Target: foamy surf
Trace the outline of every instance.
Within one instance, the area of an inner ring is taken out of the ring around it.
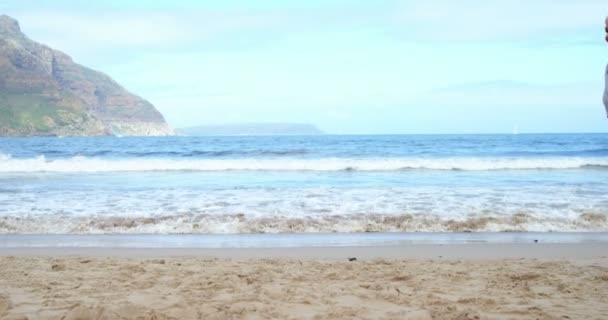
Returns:
[[[459,136],[371,136],[162,138],[94,138],[54,139],[46,138],[0,139],[0,233],[50,233],[83,234],[128,233],[179,234],[230,233],[403,232],[597,231],[608,232],[608,155],[605,142],[608,135],[581,135]]]
[[[579,158],[575,157],[537,158],[435,158],[431,159],[417,158],[381,159],[383,158],[367,159],[331,158],[315,159],[267,159],[253,158],[216,160],[202,159],[197,160],[148,158],[142,159],[117,159],[93,158],[80,156],[58,159],[49,159],[43,156],[31,158],[14,158],[9,155],[0,155],[0,172],[7,173],[53,172],[64,173],[129,172],[174,171],[317,171],[325,172],[332,171],[372,171],[438,170],[445,171],[452,170],[475,171],[510,170],[552,170],[575,169],[608,169],[608,158]]]
[[[512,231],[608,231],[608,203],[590,189],[554,187],[498,188],[440,188],[418,186],[406,188],[332,188],[206,189],[198,191],[189,189],[125,190],[110,191],[96,187],[85,190],[17,190],[0,193],[0,232],[15,233],[153,233],[159,234],[176,233],[272,233],[295,232],[388,232],[485,231],[491,232]]]
[[[149,217],[123,215],[119,216],[73,217],[67,219],[60,216],[44,216],[4,217],[0,218],[0,233],[87,234],[232,234],[277,233],[378,232],[558,232],[604,232],[608,230],[608,214],[597,212],[580,212],[572,217],[552,217],[531,213],[519,213],[505,216],[491,215],[470,215],[457,218],[448,218],[432,215],[413,215],[409,214],[393,215],[371,214],[336,215],[315,215],[298,218],[287,216],[250,216],[243,214],[205,215],[168,215]]]

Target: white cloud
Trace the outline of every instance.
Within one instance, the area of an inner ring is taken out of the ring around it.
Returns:
[[[277,25],[284,23],[283,17],[272,14],[250,14],[246,12],[217,12],[209,11],[187,12],[104,12],[97,14],[82,12],[30,11],[16,13],[15,17],[20,21],[23,30],[33,38],[57,47],[85,51],[124,49],[143,49],[156,48],[165,50],[171,49],[175,46],[199,46],[213,40],[221,40],[225,37],[232,36],[241,37],[252,32],[268,30]]]
[[[441,0],[429,1],[411,0],[380,2],[376,5],[363,7],[348,3],[337,7],[329,5],[317,8],[284,8],[249,10],[242,8],[206,9],[202,7],[190,10],[155,11],[109,10],[93,13],[82,11],[23,10],[16,13],[16,17],[22,22],[22,27],[30,34],[59,47],[72,49],[80,45],[79,51],[90,51],[117,48],[168,48],[175,45],[198,45],[210,42],[218,42],[249,38],[257,41],[265,37],[277,37],[312,31],[369,28],[380,30],[397,35],[404,40],[436,42],[451,41],[489,41],[539,39],[548,39],[548,34],[570,39],[577,31],[597,29],[598,39],[602,37],[602,26],[606,9],[605,0],[580,0],[576,1],[556,0],[490,0],[486,1],[468,0]]]
[[[26,33],[43,34],[49,38],[53,38],[62,42],[75,42],[82,46],[107,46],[136,47],[156,45],[162,45],[176,41],[183,40],[189,36],[186,29],[178,18],[165,15],[103,15],[92,16],[80,14],[73,14],[49,12],[23,13],[17,17]]]
[[[420,40],[443,41],[456,41],[513,40],[524,39],[549,33],[561,33],[565,37],[567,33],[584,29],[596,28],[600,37],[603,31],[603,22],[608,8],[605,0],[489,0],[485,1],[471,0],[436,0],[432,1],[408,1],[398,4],[393,15],[393,22],[400,27],[400,35]]]
[[[453,106],[462,107],[474,107],[489,108],[494,107],[517,108],[541,107],[566,108],[587,108],[601,105],[601,97],[603,90],[601,83],[579,83],[556,85],[537,85],[508,81],[492,81],[490,82],[474,83],[434,90],[416,103],[428,105],[449,107]]]

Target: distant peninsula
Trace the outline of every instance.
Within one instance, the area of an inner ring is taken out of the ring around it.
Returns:
[[[149,102],[127,91],[108,76],[99,72],[77,64],[66,54],[33,41],[23,34],[17,21],[7,15],[0,15],[0,136],[94,136],[113,135],[136,136],[162,136],[175,134],[161,113]]]
[[[320,130],[315,126],[310,124],[294,123],[244,123],[242,124],[235,124],[215,125],[201,126],[177,129],[177,133],[181,135],[192,136],[236,136],[259,135],[313,135],[324,134],[324,132]]]

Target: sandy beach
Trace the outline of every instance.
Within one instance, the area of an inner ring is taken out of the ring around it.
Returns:
[[[335,248],[226,249],[181,249],[43,248],[0,248],[0,319],[604,319],[608,311],[608,245],[599,244],[537,244],[420,245],[406,246]],[[348,261],[348,257],[357,257],[356,261]]]
[[[607,0],[567,1],[173,1],[0,0],[0,320],[276,320],[418,319],[425,320],[608,320],[608,68],[606,64],[608,33]]]

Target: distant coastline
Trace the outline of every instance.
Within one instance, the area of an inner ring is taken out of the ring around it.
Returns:
[[[314,125],[303,123],[241,123],[237,124],[207,125],[201,126],[189,127],[176,129],[177,135],[192,136],[257,136],[280,135],[320,135],[325,133]]]

